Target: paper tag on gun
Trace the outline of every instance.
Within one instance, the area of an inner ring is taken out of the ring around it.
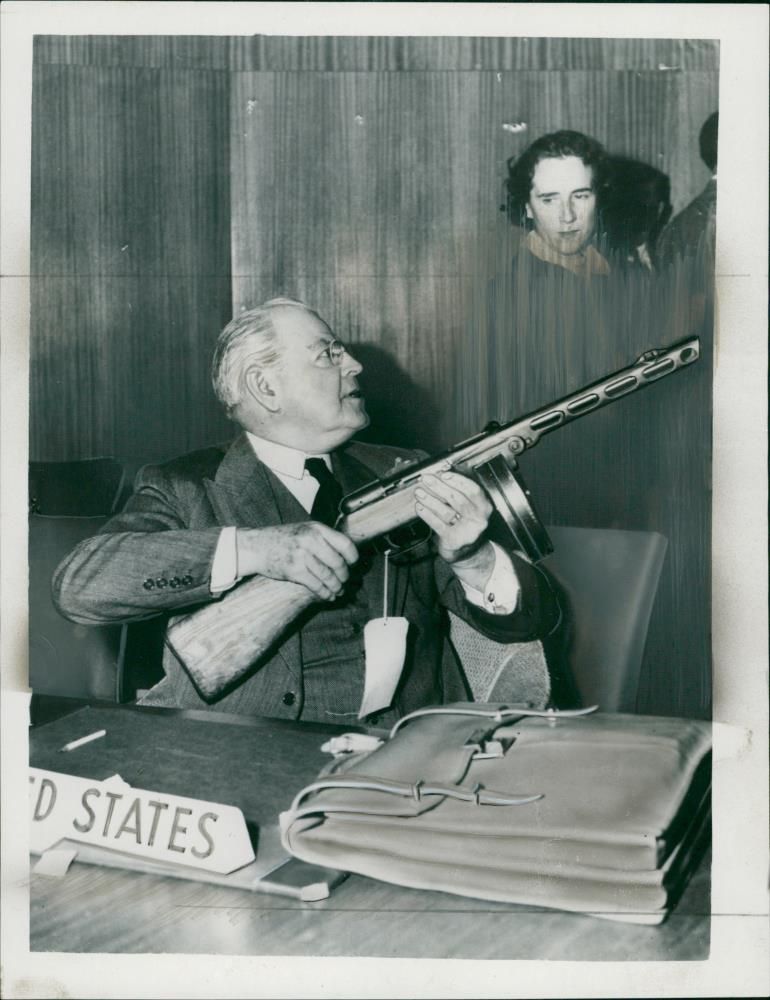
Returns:
[[[387,707],[391,704],[401,673],[405,658],[408,621],[405,617],[391,617],[369,620],[364,629],[365,661],[365,684],[364,693],[358,717],[360,718]]]
[[[391,704],[402,671],[405,658],[408,620],[401,616],[388,617],[389,590],[388,577],[390,549],[384,552],[383,605],[383,617],[369,621],[364,627],[365,667],[365,687],[358,717],[360,719]]]

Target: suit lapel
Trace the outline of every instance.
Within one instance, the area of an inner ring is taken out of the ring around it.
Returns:
[[[348,449],[343,448],[333,453],[332,458],[332,465],[333,471],[340,484],[345,495],[371,483],[377,478],[377,473],[351,454]]]
[[[245,434],[240,434],[234,441],[217,470],[214,480],[204,480],[205,488],[218,522],[223,525],[233,525],[244,528],[252,528],[274,525],[279,519],[280,513],[273,486],[266,468],[256,457]]]

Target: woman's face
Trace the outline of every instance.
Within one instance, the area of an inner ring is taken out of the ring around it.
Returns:
[[[567,256],[582,253],[594,234],[596,210],[596,197],[593,187],[593,169],[576,156],[540,159],[535,168],[529,199],[526,208],[527,217],[533,221],[534,229],[549,247],[558,253]]]

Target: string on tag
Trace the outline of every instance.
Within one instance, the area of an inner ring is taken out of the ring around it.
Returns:
[[[392,550],[387,548],[384,553],[384,578],[383,601],[383,620],[387,622],[388,592],[388,579],[389,557]]]

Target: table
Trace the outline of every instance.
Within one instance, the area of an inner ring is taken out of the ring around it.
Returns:
[[[657,927],[622,924],[581,915],[409,889],[351,875],[323,901],[307,903],[295,899],[74,862],[63,879],[32,874],[30,888],[30,950],[36,951],[250,955],[598,960],[704,960],[709,954],[710,859],[705,857],[668,921]],[[30,731],[30,764],[98,778],[115,774],[115,759],[121,758],[120,776],[136,786],[150,788],[158,769],[176,773],[175,792],[220,801],[243,801],[248,820],[269,822],[301,786],[315,776],[324,757],[317,748],[335,727],[206,713],[118,706],[85,709]],[[82,734],[94,722],[119,735],[86,753],[52,756],[62,744]],[[243,760],[246,746],[269,749],[271,767],[260,772],[259,761]],[[168,755],[162,763],[147,739],[147,733],[167,733]]]

